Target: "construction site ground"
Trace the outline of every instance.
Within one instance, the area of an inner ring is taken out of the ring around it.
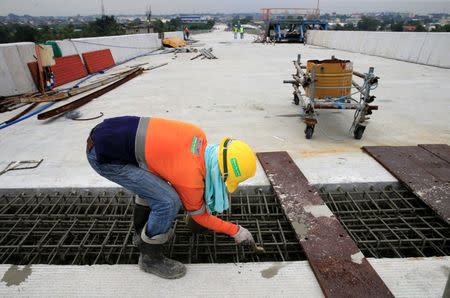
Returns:
[[[198,42],[195,46],[214,49],[217,60],[190,60],[196,53],[168,54],[142,57],[117,67],[114,71],[145,62],[154,65],[169,62],[167,66],[149,71],[79,109],[85,118],[105,113],[103,118],[91,121],[73,121],[64,117],[43,121],[31,118],[0,131],[0,170],[12,161],[45,159],[37,169],[8,172],[0,177],[0,188],[99,188],[117,186],[100,176],[90,168],[85,155],[86,139],[91,128],[106,118],[127,115],[162,117],[192,122],[205,130],[209,143],[217,143],[224,135],[245,140],[258,152],[271,151],[287,151],[311,183],[319,185],[357,183],[377,184],[396,183],[396,179],[373,159],[361,150],[361,146],[378,145],[406,145],[450,143],[450,112],[450,70],[377,57],[299,44],[284,44],[268,45],[253,43],[255,36],[246,35],[244,40],[235,40],[232,33],[220,29],[213,32],[193,36]],[[135,296],[226,296],[233,295],[264,296],[321,296],[322,292],[307,262],[302,261],[286,264],[278,263],[189,265],[187,277],[177,281],[166,281],[139,271],[137,267],[128,265],[84,267],[33,265],[30,275],[17,284],[5,282],[0,284],[0,296],[50,296],[91,296],[95,287],[98,295]],[[283,83],[294,71],[293,61],[300,53],[303,60],[335,57],[353,61],[355,70],[366,72],[371,65],[380,79],[379,87],[374,92],[379,110],[374,112],[362,140],[355,140],[349,132],[354,112],[338,110],[319,111],[318,124],[312,140],[306,140],[299,106],[292,104],[292,86]],[[396,297],[438,297],[442,294],[450,269],[450,259],[446,257],[421,259],[370,259],[371,263]],[[257,176],[245,182],[244,186],[270,184],[259,166]],[[16,114],[17,110],[0,115],[0,123]],[[0,276],[9,269],[10,265],[0,265]]]

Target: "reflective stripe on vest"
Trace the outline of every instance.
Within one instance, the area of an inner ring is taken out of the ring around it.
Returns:
[[[203,206],[199,209],[194,211],[187,211],[188,215],[193,216],[199,215],[203,213],[206,209],[206,206],[205,205],[201,205]]]
[[[150,117],[141,117],[138,126],[135,141],[135,156],[138,163],[139,167],[143,169],[148,170],[148,167],[146,162],[145,153],[145,146],[147,134],[147,131],[149,124]]]

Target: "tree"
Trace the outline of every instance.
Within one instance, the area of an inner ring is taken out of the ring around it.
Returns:
[[[363,16],[357,25],[358,30],[365,31],[377,31],[380,25],[380,21],[372,17],[364,16]]]
[[[14,37],[12,41],[13,42],[36,42],[38,39],[38,33],[37,29],[27,25],[21,25],[15,24],[13,27],[14,33]]]
[[[344,26],[344,30],[351,31],[352,31],[356,30],[356,26],[352,23],[346,23]]]
[[[140,25],[142,22],[140,18],[136,18],[132,21],[131,21],[130,25],[135,26]]]
[[[165,32],[165,23],[163,22],[159,19],[158,19],[153,22],[153,27],[155,31],[155,32],[162,33],[160,32]]]
[[[391,31],[398,32],[402,32],[403,30],[404,23],[403,22],[399,22],[397,23],[392,23],[391,26]]]
[[[431,31],[434,32],[450,32],[450,24],[447,24],[442,26],[440,25],[436,25],[436,28]]]
[[[103,36],[120,35],[125,33],[125,31],[120,24],[116,22],[114,16],[106,16],[106,15],[99,18],[98,18],[94,21],[89,23],[86,29],[86,34],[89,36]]]
[[[179,18],[173,18],[175,19],[171,19],[167,24],[166,22],[167,26],[168,24],[167,31],[174,31],[181,30],[183,29],[183,25],[181,19]]]
[[[416,28],[415,32],[427,32],[427,30],[422,24],[418,24],[417,26],[416,24]]]
[[[339,24],[336,24],[335,29],[336,31],[340,31],[344,30],[344,28],[341,24],[337,23]]]
[[[10,31],[6,25],[0,24],[0,43],[6,43],[11,42],[12,37],[11,36]]]

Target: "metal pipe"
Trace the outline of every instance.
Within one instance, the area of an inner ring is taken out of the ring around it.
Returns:
[[[367,78],[366,77],[366,75],[357,71],[353,71],[353,75],[354,75],[363,79]]]
[[[343,104],[340,106],[334,104],[328,103],[317,103],[317,101],[314,105],[314,108],[317,109],[339,109],[343,110],[347,109],[352,110],[358,109],[360,105],[347,105]],[[378,110],[378,106],[372,105],[374,106],[369,106],[371,110]]]
[[[286,84],[298,84],[298,81],[296,80],[283,80],[283,83]]]
[[[363,93],[364,91],[365,90],[361,87],[363,86],[361,86],[353,80],[352,79],[352,84],[359,92]]]

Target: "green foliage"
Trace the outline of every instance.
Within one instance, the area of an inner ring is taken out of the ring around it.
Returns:
[[[345,25],[343,26],[339,24],[337,24],[335,30],[340,31],[355,31],[356,29],[355,25],[352,23],[345,23],[347,24],[343,24]]]
[[[213,28],[215,24],[215,20],[208,20],[206,24],[202,23],[183,24],[180,18],[175,18],[167,22],[163,22],[159,19],[153,22],[153,25],[155,32],[163,32],[178,31],[182,31],[186,25],[191,30],[209,30]]]
[[[416,24],[416,28],[415,32],[425,32],[429,31],[421,24],[418,24],[417,26]]]
[[[12,38],[11,33],[8,27],[2,24],[0,24],[0,43],[7,43],[11,42]]]
[[[373,17],[363,16],[357,25],[358,30],[365,31],[377,31],[381,24],[381,22]]]
[[[404,23],[403,22],[399,22],[397,23],[392,23],[391,26],[391,31],[398,32],[402,32],[403,30]]]
[[[86,33],[90,36],[108,36],[125,34],[125,31],[120,24],[117,23],[114,17],[115,16],[102,16],[101,18],[97,18],[94,22],[90,22],[87,27],[86,29]]]
[[[206,24],[201,23],[197,23],[189,24],[188,27],[191,30],[209,30],[213,28],[215,24],[215,21],[213,20],[208,20]]]
[[[183,30],[183,25],[180,18],[174,18],[176,19],[171,19],[171,20],[167,22],[163,22],[159,19],[153,22],[153,24],[155,32],[160,32],[179,31]]]
[[[233,18],[231,20],[231,24],[235,25],[236,24],[248,24],[252,22],[253,21],[253,17],[251,16],[246,16],[242,18],[242,17],[237,16],[233,16]]]
[[[441,26],[442,25],[437,25],[436,28],[431,31],[434,32],[450,32],[450,24],[448,24]]]
[[[85,37],[108,36],[125,34],[124,28],[115,20],[114,16],[103,16],[94,21],[84,25],[76,25],[70,24],[58,25],[51,27],[47,25],[38,28],[27,25],[14,24],[6,25],[0,24],[0,43],[23,42],[44,42],[49,40],[53,40],[75,38]]]

